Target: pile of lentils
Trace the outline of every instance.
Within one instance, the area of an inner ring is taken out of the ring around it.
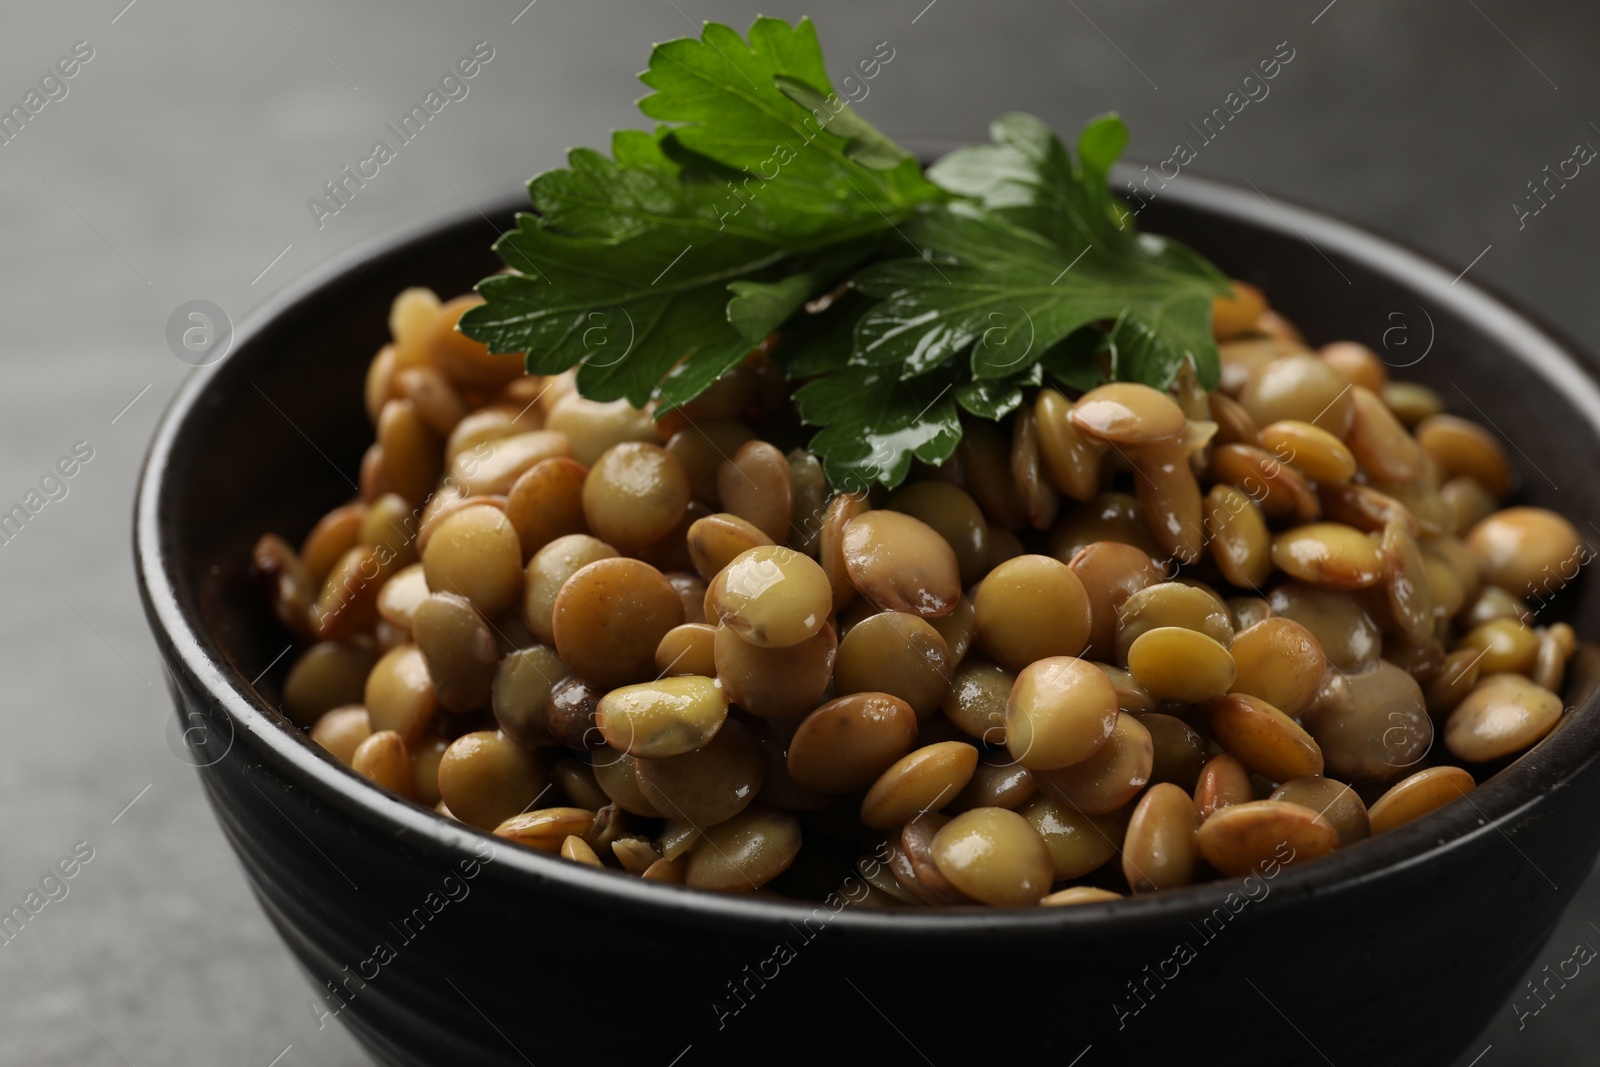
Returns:
[[[855,875],[870,885],[862,906],[1061,905],[1158,891],[1311,859],[1413,820],[1455,799],[1557,725],[1574,630],[1538,615],[1591,555],[1571,523],[1547,509],[1501,506],[1516,487],[1502,444],[1421,385],[1389,381],[1384,363],[1358,342],[1313,348],[1243,282],[1213,308],[1223,381],[1209,394],[1187,373],[1168,391],[1112,382],[1076,397],[1042,387],[1003,425],[973,419],[950,462],[915,467],[903,487],[829,486],[805,441],[769,341],[702,397],[663,415],[578,396],[571,376],[526,377],[520,356],[492,355],[455,328],[476,298],[402,292],[366,380],[365,403],[377,435],[361,466],[359,498],[329,511],[296,549],[275,534],[260,538],[251,563],[279,620],[306,644],[282,686],[282,710],[331,755],[383,788],[473,827],[580,864],[701,889],[819,895]]]

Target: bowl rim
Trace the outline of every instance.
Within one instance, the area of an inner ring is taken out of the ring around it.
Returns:
[[[500,847],[500,839],[377,788],[325,753],[252,688],[183,608],[160,519],[165,498],[176,491],[167,464],[179,436],[221,368],[251,352],[268,325],[335,286],[362,285],[361,267],[380,257],[400,256],[419,241],[485,220],[476,206],[435,213],[359,243],[310,271],[264,301],[237,327],[230,353],[186,378],[162,415],[138,477],[133,526],[134,563],[141,600],[167,670],[212,701],[233,727],[233,744],[246,734],[253,754],[330,810],[449,864],[479,854],[485,840],[496,845],[492,867],[538,892],[586,900],[591,905],[693,924],[779,934],[827,909],[826,925],[900,940],[936,932],[947,937],[1031,936],[1050,930],[1102,933],[1164,930],[1172,921],[1208,915],[1242,889],[1245,878],[1225,878],[1164,892],[1060,908],[861,909],[816,902],[704,891],[620,876],[529,849]],[[1190,210],[1302,240],[1327,259],[1329,251],[1406,285],[1509,350],[1571,401],[1593,433],[1600,437],[1600,378],[1572,343],[1500,297],[1397,242],[1285,200],[1187,174],[1161,191],[1161,198]],[[1499,833],[1600,756],[1600,695],[1593,692],[1579,707],[1567,709],[1556,729],[1470,794],[1407,825],[1272,875],[1274,897],[1323,896],[1342,893],[1471,845],[1484,834]],[[527,207],[524,195],[508,195],[492,203],[490,218]],[[1137,166],[1122,163],[1115,176],[1132,177]]]

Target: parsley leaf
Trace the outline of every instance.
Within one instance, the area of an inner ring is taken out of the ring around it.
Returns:
[[[1023,387],[1042,385],[1042,365],[1036,362],[1026,371],[1012,378],[973,380],[962,383],[956,387],[955,396],[960,407],[977,416],[992,421],[998,421],[1019,407],[1023,400]]]
[[[656,91],[640,103],[647,115],[683,124],[615,134],[610,158],[589,148],[569,153],[569,167],[538,175],[528,185],[533,208],[494,246],[512,272],[488,278],[477,289],[487,302],[463,315],[461,329],[496,352],[525,352],[529,372],[549,375],[576,366],[578,390],[590,398],[675,407],[709,387],[810,298],[829,290],[877,248],[876,237],[908,219],[917,205],[946,195],[923,178],[919,166],[839,100],[829,87],[813,25],[761,18],[746,42],[729,28],[710,23],[701,37],[658,45],[642,79]]]
[[[1119,376],[1165,389],[1186,359],[1193,359],[1203,381],[1217,378],[1217,354],[1208,329],[1211,301],[1220,286],[1157,257],[1113,255],[1090,243],[1071,250],[969,203],[959,202],[926,210],[908,229],[908,235],[928,256],[875,263],[856,278],[857,288],[883,300],[864,315],[856,327],[856,359],[864,365],[898,367],[902,377],[914,377],[969,354],[974,379],[1009,377],[1019,372],[1078,329],[1100,321],[1117,321],[1124,327],[1112,337],[1130,346],[1130,356],[1114,362]]]
[[[898,380],[892,368],[853,366],[811,381],[793,395],[804,422],[825,427],[813,437],[810,448],[820,459],[829,481],[836,489],[865,492],[875,481],[892,487],[904,480],[914,457],[930,464],[939,464],[953,455],[962,435],[953,390],[960,377],[952,366],[911,381]]]
[[[994,124],[995,144],[960,149],[931,169],[931,176],[971,199],[928,209],[908,228],[908,236],[924,255],[876,264],[857,278],[859,288],[884,300],[861,320],[856,333],[856,360],[872,366],[898,365],[909,378],[970,352],[973,379],[1005,377],[1019,372],[1078,329],[1103,321],[1113,322],[1113,375],[1165,389],[1186,360],[1194,362],[1201,384],[1214,388],[1218,374],[1217,352],[1210,335],[1211,299],[1225,290],[1226,278],[1177,243],[1137,233],[1120,221],[1107,188],[1108,169],[1126,142],[1126,128],[1114,115],[1091,122],[1080,138],[1077,160],[1037,119],[1013,115]]]
[[[929,177],[942,187],[977,201],[995,214],[1075,251],[1092,241],[1108,249],[1125,250],[1136,235],[1117,224],[1118,213],[1109,192],[1109,171],[1128,141],[1127,128],[1115,114],[1091,120],[1079,137],[1077,159],[1072,158],[1056,134],[1035,117],[1010,113],[991,124],[992,145],[972,145],[953,152],[929,168]]]
[[[937,195],[912,156],[901,151],[898,164],[887,170],[861,164],[851,153],[861,154],[863,140],[873,148],[868,155],[877,165],[888,141],[857,116],[832,91],[813,23],[804,18],[792,27],[778,18],[759,18],[750,29],[748,43],[726,25],[706,24],[700,39],[680,39],[657,45],[641,81],[657,91],[638,102],[646,116],[678,124],[674,137],[690,151],[737,170],[752,172],[764,179],[780,146],[788,147],[794,158],[780,166],[790,191],[812,190],[805,203],[813,210],[844,218],[899,214]],[[779,84],[806,101],[797,103]]]
[[[916,459],[938,464],[953,454],[962,434],[960,411],[991,421],[1007,417],[1046,379],[1082,391],[1113,377],[1166,388],[1187,361],[1208,389],[1219,377],[1209,310],[1228,280],[1200,257],[1176,242],[1138,233],[1109,190],[1109,174],[1129,139],[1121,119],[1109,114],[1089,122],[1071,150],[1037,118],[1008,114],[992,124],[992,143],[954,151],[924,173],[912,156],[872,126],[833,92],[812,23],[760,18],[744,37],[724,25],[657,46],[641,79],[652,91],[639,104],[656,127],[615,133],[609,153],[584,148],[528,183],[531,207],[494,246],[510,270],[479,283],[485,302],[462,317],[461,329],[496,352],[525,352],[529,372],[550,375],[574,368],[581,395],[666,410],[689,402],[775,334],[774,357],[797,386],[794,397],[802,421],[818,429],[810,444],[836,489],[899,484]]]

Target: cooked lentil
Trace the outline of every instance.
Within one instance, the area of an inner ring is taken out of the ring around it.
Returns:
[[[688,408],[661,415],[577,396],[572,376],[521,378],[521,357],[492,355],[454,328],[474,296],[446,302],[419,288],[400,294],[362,395],[377,440],[361,462],[359,496],[330,510],[295,547],[268,534],[249,561],[276,617],[304,646],[282,682],[283,712],[334,758],[399,796],[570,862],[705,890],[780,889],[808,834],[851,846],[876,906],[1051,906],[1123,899],[1311,858],[1421,817],[1475,787],[1475,774],[1534,745],[1562,721],[1561,684],[1578,636],[1539,613],[1594,555],[1574,524],[1545,508],[1506,505],[1519,480],[1498,435],[1448,412],[1432,389],[1396,380],[1364,344],[1337,341],[1313,352],[1257,289],[1240,282],[1212,308],[1223,386],[1208,395],[1188,369],[1168,392],[1117,381],[1081,394],[1040,387],[1004,425],[970,422],[954,459],[888,493],[830,492],[817,459],[790,439],[792,420],[765,345]]]

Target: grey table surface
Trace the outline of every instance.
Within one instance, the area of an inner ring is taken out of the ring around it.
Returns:
[[[744,28],[759,9],[733,0],[469,0],[459,3],[151,0],[7,1],[0,13],[0,103],[18,102],[79,41],[94,54],[0,154],[0,503],[19,503],[56,459],[86,441],[94,457],[0,554],[0,695],[8,728],[0,748],[0,903],[19,903],[51,865],[76,847],[94,856],[0,956],[0,1062],[38,1064],[357,1065],[368,1061],[337,1022],[319,1031],[305,983],[255,904],[203,800],[195,772],[169,752],[163,672],[135,596],[128,544],[133,482],[153,424],[187,372],[164,340],[169,313],[189,299],[213,300],[238,321],[296,275],[403,221],[501,196],[575,146],[640,122],[632,105],[649,46],[715,18]],[[1130,120],[1133,157],[1158,159],[1283,41],[1295,58],[1190,168],[1340,215],[1400,239],[1509,293],[1600,353],[1600,302],[1593,299],[1600,177],[1582,173],[1537,216],[1519,220],[1513,203],[1580,141],[1600,142],[1600,70],[1593,61],[1600,9],[1590,4],[1455,0],[1400,5],[1314,0],[1278,3],[940,0],[771,0],[765,14],[817,17],[828,54],[843,63],[885,41],[896,51],[861,110],[894,136],[979,138],[993,115],[1021,108],[1072,131],[1087,117],[1115,107]],[[1592,1063],[1600,1025],[1600,977],[1585,972],[1523,1026],[1507,1005],[1461,1063]],[[306,203],[480,40],[495,56],[458,100],[346,207],[319,227]],[[1562,961],[1577,941],[1600,941],[1600,883],[1590,878],[1539,963]]]

